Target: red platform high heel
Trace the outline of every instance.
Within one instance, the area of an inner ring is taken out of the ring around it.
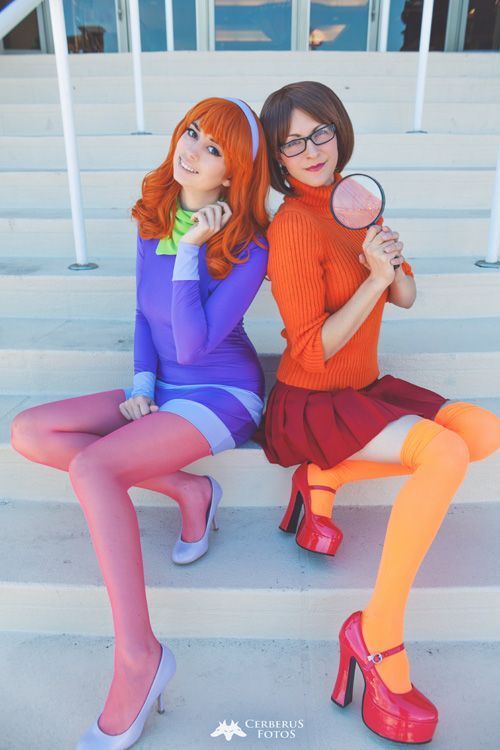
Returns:
[[[395,693],[389,690],[375,669],[375,665],[383,659],[404,649],[404,643],[380,653],[369,654],[362,634],[361,623],[361,611],[356,611],[343,624],[339,634],[340,656],[339,670],[331,698],[339,707],[346,707],[352,700],[352,693],[356,663],[360,669],[365,683],[362,704],[362,718],[368,728],[383,738],[402,743],[413,744],[423,744],[431,741],[438,721],[438,712],[436,706],[431,702],[412,684],[412,689],[404,693]]]
[[[334,556],[343,538],[342,531],[327,517],[314,514],[311,509],[311,500],[310,489],[316,489],[327,490],[334,493],[337,491],[330,487],[314,485],[309,486],[307,476],[307,463],[303,463],[295,471],[292,478],[292,488],[290,500],[286,511],[279,526],[280,529],[288,533],[296,533],[296,540],[298,545],[310,551]],[[302,505],[304,509],[304,513],[297,532],[297,525]]]

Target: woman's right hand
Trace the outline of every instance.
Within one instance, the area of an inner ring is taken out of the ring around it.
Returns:
[[[147,414],[159,411],[159,407],[154,402],[152,398],[142,395],[139,395],[132,397],[121,403],[119,405],[120,412],[129,420],[134,420],[139,419]]]
[[[232,215],[231,209],[225,201],[217,201],[216,203],[210,204],[194,213],[191,218],[193,225],[182,238],[182,241],[190,244],[201,245],[209,240],[215,234],[225,227]]]
[[[387,287],[394,281],[395,273],[395,265],[392,261],[400,254],[403,247],[403,243],[398,241],[399,237],[399,233],[393,231],[387,226],[372,225],[368,230],[363,245],[364,263],[370,271],[371,276],[376,279],[385,282]]]

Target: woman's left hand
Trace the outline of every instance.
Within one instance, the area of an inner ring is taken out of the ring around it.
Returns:
[[[403,257],[402,252],[403,244],[404,243],[400,242],[401,247],[401,251],[391,260],[391,264],[397,267],[396,272],[406,259]],[[394,251],[395,243],[399,241],[399,233],[395,232],[396,236],[393,243],[389,244],[384,248],[384,252],[390,253]],[[359,254],[359,262],[363,265],[369,270],[372,270],[366,260],[364,253]],[[384,225],[382,228],[382,232],[392,233],[392,231],[389,227]]]
[[[232,213],[228,204],[222,200],[206,206],[193,214],[192,219],[195,223],[182,238],[182,241],[195,245],[201,245],[209,240],[211,237],[224,228],[231,217]]]

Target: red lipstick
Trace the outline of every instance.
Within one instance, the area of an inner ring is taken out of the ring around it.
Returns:
[[[316,172],[320,170],[323,167],[326,162],[322,162],[324,163],[319,163],[308,168],[306,168],[307,171]]]

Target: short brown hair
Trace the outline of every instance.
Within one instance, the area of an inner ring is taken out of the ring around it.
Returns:
[[[282,193],[292,195],[294,190],[286,184],[285,177],[281,171],[276,156],[280,146],[284,143],[288,135],[291,117],[294,109],[302,110],[318,121],[325,124],[334,123],[337,129],[338,160],[337,171],[341,172],[351,157],[354,146],[354,134],[351,121],[342,102],[330,88],[320,82],[312,81],[303,81],[289,84],[270,94],[263,105],[260,117],[266,136],[270,166],[271,182],[273,188]]]

